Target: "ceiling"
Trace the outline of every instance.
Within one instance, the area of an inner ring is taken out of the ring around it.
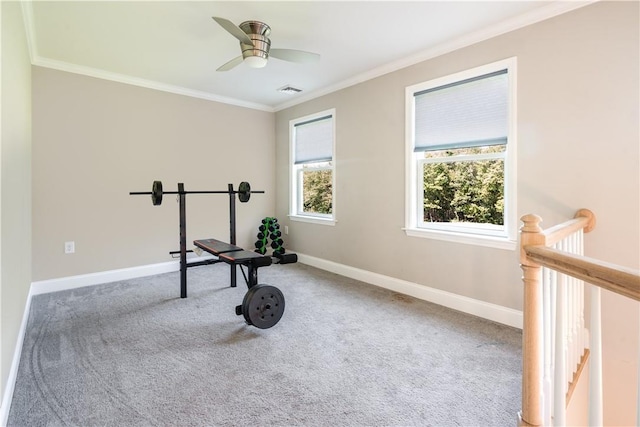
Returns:
[[[272,1],[69,1],[36,1],[23,3],[33,64],[269,111],[275,111],[303,101],[412,64],[428,58],[581,6],[586,2],[532,1]],[[319,63],[297,64],[271,58],[264,69],[251,69],[244,63],[227,72],[215,72],[218,67],[240,54],[239,42],[213,20],[212,16],[223,17],[237,24],[247,20],[260,20],[271,26],[271,47],[311,51],[322,55]],[[301,93],[294,95],[278,92],[279,88],[289,85],[302,89]]]

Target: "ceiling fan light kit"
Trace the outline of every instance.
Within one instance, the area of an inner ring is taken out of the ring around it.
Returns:
[[[245,52],[243,52],[244,59],[244,63],[248,66],[252,68],[261,68],[265,67],[268,61],[266,55],[264,56],[250,55],[252,56],[245,56]]]
[[[242,22],[238,27],[227,19],[218,17],[212,17],[216,22],[237,39],[239,39],[242,55],[231,60],[219,67],[216,71],[227,71],[244,62],[251,68],[263,68],[267,63],[270,56],[283,60],[292,62],[305,63],[314,62],[318,60],[320,55],[314,53],[297,50],[285,49],[275,49],[271,52],[271,42],[268,36],[270,35],[271,29],[268,25],[262,22],[253,20]]]

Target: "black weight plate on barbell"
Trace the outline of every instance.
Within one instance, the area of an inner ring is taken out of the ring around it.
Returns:
[[[274,286],[263,284],[258,284],[249,289],[245,295],[242,306],[242,311],[247,323],[261,329],[266,329],[271,327],[278,323],[284,313],[285,305],[284,296],[280,290]]]
[[[152,192],[151,196],[152,198],[152,202],[154,206],[161,205],[163,196],[163,189],[162,182],[160,181],[154,181],[152,187]]]
[[[249,201],[251,194],[250,184],[248,182],[242,181],[244,182],[241,182],[238,188],[238,195],[240,202],[244,203]]]

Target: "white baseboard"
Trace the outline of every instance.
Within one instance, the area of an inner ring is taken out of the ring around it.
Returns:
[[[87,286],[99,285],[118,281],[178,271],[181,263],[177,260],[168,262],[121,269],[40,281],[32,282],[27,299],[12,361],[0,408],[0,426],[6,426],[16,381],[18,370],[31,303],[33,296],[41,294],[66,290]],[[200,257],[190,257],[187,261],[192,262],[215,258],[211,256],[204,256]]]
[[[180,267],[179,260],[167,262],[140,266],[75,276],[32,282],[31,287],[31,295],[37,295],[82,287],[102,284],[165,273],[179,271]],[[194,262],[211,259],[215,258],[211,256],[204,256],[200,257],[192,257],[188,258],[188,262]]]
[[[9,412],[15,386],[24,338],[29,315],[32,297],[32,293],[30,289],[26,302],[22,320],[18,334],[13,356],[12,362],[6,384],[0,408],[0,426],[6,426],[8,421]]]
[[[54,292],[108,283],[123,280],[177,271],[179,270],[179,261],[168,262],[115,270],[87,274],[47,280],[32,282],[31,287],[32,295]]]
[[[414,283],[322,259],[298,253],[298,261],[305,264],[401,293],[513,327],[522,329],[522,312],[512,309]],[[174,261],[62,278],[33,282],[28,296],[15,350],[0,410],[0,425],[6,425],[15,384],[32,297],[36,295],[136,278],[171,272],[179,271],[179,261]],[[209,256],[188,258],[190,262],[213,258]]]
[[[522,329],[523,319],[523,313],[517,310],[486,302],[403,280],[322,259],[307,255],[298,253],[298,261],[305,264],[357,280],[361,281],[450,308],[513,327]]]

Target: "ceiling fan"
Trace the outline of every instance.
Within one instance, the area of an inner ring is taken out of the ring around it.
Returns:
[[[265,66],[270,56],[287,61],[301,63],[308,63],[318,61],[321,55],[318,54],[299,50],[287,49],[271,49],[271,42],[268,36],[272,29],[266,24],[259,21],[246,21],[237,26],[229,20],[219,17],[212,17],[216,22],[237,39],[239,40],[242,54],[219,67],[216,71],[228,71],[235,67],[244,61],[250,68],[261,68]]]

